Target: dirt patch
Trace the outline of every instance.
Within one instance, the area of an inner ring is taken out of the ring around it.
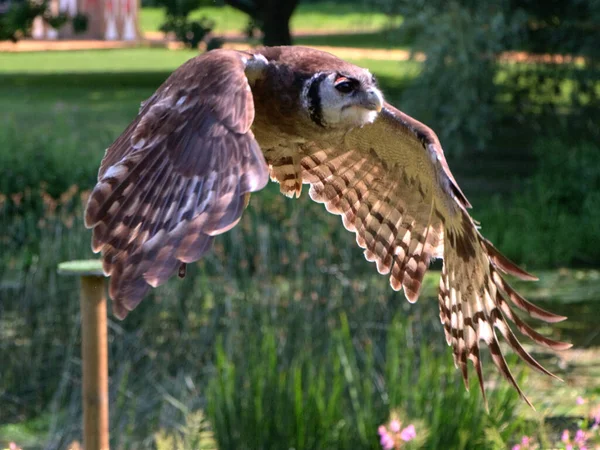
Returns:
[[[59,40],[55,41],[45,40],[28,40],[21,40],[16,43],[8,42],[0,42],[0,52],[29,52],[52,51],[86,50],[97,49],[108,49],[131,48],[141,45],[134,41],[112,41],[90,40]]]

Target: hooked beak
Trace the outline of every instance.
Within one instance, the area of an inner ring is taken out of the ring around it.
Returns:
[[[368,110],[373,111],[381,112],[383,105],[383,98],[381,92],[377,89],[372,88],[363,93],[360,100],[359,105],[363,107]]]

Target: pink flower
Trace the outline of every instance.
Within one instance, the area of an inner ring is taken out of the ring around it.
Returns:
[[[378,432],[380,436],[380,443],[383,449],[386,450],[392,450],[395,446],[393,438],[389,435],[387,429],[382,425],[378,428]]]
[[[413,424],[410,424],[410,425],[403,429],[401,432],[400,436],[403,441],[407,442],[415,438],[416,436],[416,432],[415,428]]]
[[[396,419],[395,419],[390,422],[390,429],[393,433],[397,433],[400,431],[401,427],[401,426],[400,422]]]
[[[576,399],[576,404],[579,405],[583,405],[585,402],[585,400],[580,396],[579,395]]]
[[[522,439],[521,444],[524,446],[529,446],[530,442],[530,438],[527,436],[523,436]]]
[[[570,439],[569,431],[568,430],[564,430],[561,437],[561,441],[565,443],[567,443]]]
[[[585,433],[582,429],[577,430],[574,440],[580,446],[584,444],[587,438]]]
[[[513,446],[511,450],[521,450],[521,446],[518,444],[517,444]]]
[[[565,448],[565,450],[573,450],[573,446],[571,444],[567,444]]]

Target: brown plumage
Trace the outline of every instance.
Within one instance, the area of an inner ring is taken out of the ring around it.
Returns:
[[[300,196],[303,184],[310,184],[309,196],[342,218],[343,225],[354,234],[368,261],[375,261],[378,272],[388,275],[393,289],[402,290],[412,303],[418,299],[424,274],[433,258],[444,258],[439,291],[440,317],[456,363],[468,387],[467,359],[472,361],[485,396],[478,341],[485,340],[495,365],[527,401],[506,365],[494,329],[498,329],[512,349],[531,366],[549,375],[522,347],[507,323],[507,319],[532,340],[551,349],[565,349],[571,346],[539,335],[512,312],[510,304],[545,322],[565,320],[526,301],[500,276],[504,272],[526,280],[536,279],[501,255],[479,232],[467,210],[471,206],[452,176],[434,131],[384,102],[371,73],[326,53],[302,47],[274,47],[245,52],[218,50],[193,58],[173,73],[140,110],[139,115],[107,151],[86,211],[86,225],[93,229],[93,250],[102,252],[105,272],[111,276],[109,291],[117,317],[123,318],[141,301],[150,286],[159,286],[175,273],[185,276],[185,263],[196,261],[208,251],[215,236],[229,230],[238,222],[251,192],[264,188],[270,176],[287,196]]]

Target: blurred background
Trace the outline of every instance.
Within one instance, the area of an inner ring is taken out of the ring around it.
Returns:
[[[574,350],[558,353],[531,347],[534,356],[565,380],[563,384],[533,372],[513,357],[508,360],[538,412],[531,411],[495,372],[487,358],[488,412],[475,385],[466,393],[445,341],[437,311],[438,264],[428,274],[424,293],[416,305],[409,305],[367,261],[339,220],[304,196],[294,202],[280,195],[275,184],[254,196],[238,227],[217,239],[212,254],[188,268],[188,275],[153,291],[124,322],[109,316],[111,447],[117,449],[266,449],[381,448],[378,427],[393,418],[415,427],[416,437],[395,447],[467,449],[600,448],[600,376],[600,3],[596,0],[286,0],[141,0],[50,0],[46,3],[1,0],[0,9],[0,449],[12,442],[26,449],[64,449],[81,440],[81,373],[78,281],[55,274],[58,262],[92,257],[89,231],[83,228],[82,211],[105,150],[136,115],[139,105],[183,62],[208,48],[292,44],[320,47],[375,73],[388,101],[437,131],[455,176],[474,207],[472,215],[482,223],[482,231],[503,253],[541,277],[538,283],[514,283],[526,297],[555,312],[569,316],[568,322],[538,328],[547,335],[574,343]]]

